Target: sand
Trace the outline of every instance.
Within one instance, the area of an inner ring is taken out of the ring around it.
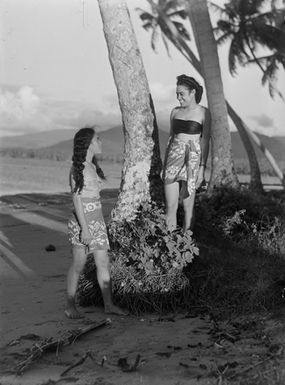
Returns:
[[[146,314],[136,317],[131,315],[123,317],[112,315],[110,325],[92,331],[60,351],[46,354],[32,365],[20,377],[13,373],[17,364],[24,358],[23,354],[35,344],[48,337],[59,339],[71,330],[106,321],[106,316],[101,308],[84,308],[80,310],[86,315],[84,320],[69,320],[64,316],[66,271],[71,261],[69,246],[67,240],[66,222],[71,208],[71,201],[68,193],[52,194],[32,194],[3,195],[0,199],[1,227],[1,256],[0,260],[1,294],[0,385],[14,384],[25,385],[43,384],[112,385],[152,385],[161,384],[166,385],[217,384],[226,376],[237,375],[235,379],[244,377],[243,370],[252,375],[268,362],[268,350],[274,341],[283,345],[282,334],[275,331],[281,329],[284,318],[273,325],[265,316],[265,323],[274,337],[267,345],[254,327],[247,330],[231,329],[233,339],[217,333],[217,325],[208,315],[188,314],[171,314],[162,316],[158,314]],[[105,218],[108,219],[116,198],[117,190],[104,190],[102,196]],[[132,365],[138,354],[141,358],[137,370],[125,373],[118,363],[125,359]],[[61,373],[84,356],[89,351],[94,359],[89,358],[62,377]],[[219,330],[229,330],[229,323],[219,324]],[[55,245],[55,251],[46,251],[47,245]],[[281,355],[276,358],[283,368],[284,360]]]

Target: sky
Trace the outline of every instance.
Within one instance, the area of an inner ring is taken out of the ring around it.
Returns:
[[[60,129],[69,129],[96,124],[101,130],[121,124],[121,116],[111,69],[97,0],[2,0],[0,4],[0,111],[0,137]],[[269,95],[267,87],[261,87],[261,75],[254,65],[247,69],[240,67],[236,76],[232,77],[228,71],[227,58],[227,47],[221,47],[219,51],[220,62],[225,96],[251,129],[268,136],[285,135],[285,103],[277,96],[272,100]],[[154,102],[158,121],[161,126],[167,127],[171,109],[178,104],[175,96],[176,76],[184,73],[195,77],[203,84],[202,80],[187,61],[174,48],[170,48],[170,58],[159,39],[155,53],[150,46],[150,33],[143,29],[136,6],[148,10],[147,0],[128,0],[127,2]],[[285,96],[285,73],[279,73],[279,88]],[[207,105],[205,92],[200,104]],[[216,0],[216,4],[222,4],[225,0]],[[186,21],[186,27],[191,25]],[[230,121],[230,128],[234,128]]]

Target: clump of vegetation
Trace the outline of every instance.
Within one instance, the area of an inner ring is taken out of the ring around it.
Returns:
[[[272,309],[283,304],[282,291],[285,286],[285,259],[283,255],[285,242],[284,227],[285,214],[284,193],[277,193],[255,194],[245,189],[239,191],[227,189],[221,189],[208,196],[204,194],[199,197],[196,207],[196,219],[195,234],[200,250],[200,257],[195,260],[187,275],[192,282],[191,303],[196,306],[204,306],[218,313],[223,308],[223,314],[251,312]]]
[[[216,191],[210,195],[203,193],[197,195],[195,211],[196,216],[194,232],[195,244],[191,232],[184,234],[177,232],[171,233],[167,232],[163,210],[146,205],[133,222],[112,223],[109,228],[114,260],[112,264],[113,290],[116,302],[137,314],[147,311],[172,311],[197,309],[225,316],[273,309],[283,305],[285,289],[285,260],[284,256],[285,244],[285,200],[284,192],[272,192],[263,194],[255,194],[244,188],[238,191],[224,188]],[[100,296],[99,289],[94,291],[96,284],[93,261],[89,261],[80,283],[79,298],[82,305],[97,303]],[[183,209],[178,213],[178,223],[182,221]]]
[[[189,280],[184,272],[184,268],[189,265],[199,252],[193,241],[191,230],[185,233],[179,232],[167,232],[165,217],[162,209],[146,203],[141,209],[136,218],[132,221],[112,222],[109,227],[109,234],[113,251],[112,276],[113,287],[117,302],[136,312],[141,308],[148,310],[164,310],[172,308],[174,303],[181,302],[181,298],[189,288]],[[86,303],[87,295],[80,295],[85,298],[81,303]],[[84,284],[79,286],[82,288]]]

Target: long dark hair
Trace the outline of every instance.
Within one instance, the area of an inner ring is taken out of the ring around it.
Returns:
[[[184,74],[177,76],[177,86],[180,85],[187,87],[190,92],[194,89],[195,89],[195,99],[198,104],[201,100],[203,92],[203,87],[192,77],[190,77]]]
[[[93,127],[86,127],[82,128],[75,134],[73,142],[73,154],[72,158],[73,170],[73,177],[75,182],[75,186],[73,192],[78,192],[80,193],[83,187],[84,183],[83,173],[84,165],[83,163],[85,162],[88,149],[95,134],[95,131]],[[104,174],[102,170],[99,166],[96,157],[94,156],[91,162],[96,166],[96,171],[100,178],[105,179]]]

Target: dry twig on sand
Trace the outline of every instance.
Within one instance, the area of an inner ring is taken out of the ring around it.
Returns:
[[[111,323],[111,319],[107,319],[99,324],[93,324],[86,327],[68,331],[65,336],[55,340],[52,338],[46,338],[40,342],[33,345],[27,354],[25,359],[24,359],[16,365],[15,372],[17,375],[21,375],[25,371],[36,361],[43,356],[43,354],[50,352],[54,352],[58,353],[61,348],[72,344],[79,338],[91,331],[98,329]]]
[[[94,358],[91,353],[91,352],[88,351],[87,353],[73,364],[71,365],[62,372],[60,376],[62,377],[63,376],[67,373],[72,369],[84,363],[87,358],[90,357],[93,361],[94,359]]]

